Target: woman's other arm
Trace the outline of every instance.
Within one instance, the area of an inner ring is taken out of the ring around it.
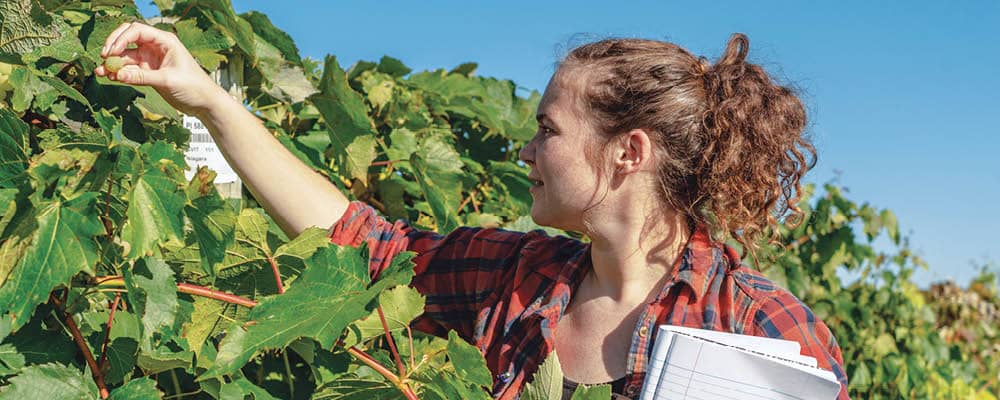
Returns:
[[[150,86],[181,112],[197,117],[206,125],[225,158],[239,175],[252,193],[289,237],[294,237],[310,226],[329,227],[342,216],[348,205],[348,200],[331,182],[305,165],[280,144],[255,116],[214,82],[202,69],[175,35],[141,23],[122,24],[106,38],[102,56],[123,56],[126,66],[116,73],[105,70],[104,66],[98,67],[94,73],[128,84]],[[132,49],[126,48],[133,44],[137,46]]]

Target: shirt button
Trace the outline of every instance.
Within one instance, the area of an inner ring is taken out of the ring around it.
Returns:
[[[628,385],[625,389],[626,395],[630,396],[630,397],[635,395],[638,391],[638,386],[634,385]]]
[[[648,332],[648,328],[647,326],[643,326],[639,328],[638,334],[641,338],[645,338],[647,336]]]

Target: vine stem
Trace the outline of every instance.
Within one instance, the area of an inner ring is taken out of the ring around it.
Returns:
[[[282,281],[279,268],[275,261],[272,257],[268,256],[267,259],[270,264],[273,271],[274,278],[276,283],[278,294],[283,294],[285,291]]]
[[[347,349],[348,353],[354,356],[360,361],[382,375],[399,389],[401,390],[405,397],[409,400],[419,400],[416,396],[412,389],[395,374],[379,363],[366,353],[360,350],[352,346]]]
[[[253,307],[257,305],[256,301],[241,297],[236,295],[214,290],[201,286],[185,283],[177,283],[177,289],[179,292],[213,299],[229,303],[240,305],[247,307]],[[120,276],[107,276],[97,278],[98,285],[120,286],[124,286],[124,279]]]
[[[108,361],[106,357],[107,347],[109,342],[114,316],[121,299],[121,293],[116,293],[115,297],[110,307],[110,311],[104,341],[102,345],[100,357],[98,365],[103,369]]]
[[[81,351],[87,363],[93,374],[93,378],[99,390],[99,393],[102,399],[108,398],[109,392],[105,384],[103,375],[100,368],[95,360],[89,347],[82,335],[72,316],[62,309],[62,302],[52,293],[50,293],[50,300],[56,307],[63,316],[64,321],[69,330],[75,342]]]
[[[381,305],[377,306],[377,312],[393,357],[396,362],[400,377],[401,376],[406,376],[405,369],[401,358],[399,354],[393,338],[387,324]]]

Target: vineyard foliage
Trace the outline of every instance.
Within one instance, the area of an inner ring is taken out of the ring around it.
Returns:
[[[0,0],[0,377],[0,398],[231,399],[381,398],[462,399],[488,398],[493,379],[477,349],[454,333],[443,339],[409,330],[409,323],[423,311],[424,297],[407,286],[413,274],[409,253],[402,254],[374,282],[368,275],[366,249],[330,245],[324,227],[313,228],[288,239],[246,190],[241,199],[223,199],[213,186],[214,172],[202,167],[186,180],[184,154],[190,135],[178,114],[152,89],[124,85],[93,75],[105,37],[122,22],[141,21],[176,34],[206,70],[240,67],[246,104],[288,150],[351,197],[373,205],[390,219],[404,218],[423,228],[446,232],[463,225],[531,230],[528,170],[516,160],[517,151],[534,133],[538,93],[521,91],[510,81],[475,76],[476,64],[416,73],[391,56],[345,68],[331,55],[321,62],[301,57],[292,39],[257,11],[237,15],[226,0],[155,1],[163,16],[143,19],[132,1]],[[922,292],[909,278],[922,264],[909,247],[892,213],[849,200],[840,188],[829,185],[801,201],[809,220],[795,229],[781,227],[787,249],[763,252],[760,269],[802,298],[832,328],[843,349],[853,398],[997,398],[1000,374],[997,277],[985,272],[965,289],[946,282]],[[607,387],[582,388],[574,398],[607,398]],[[889,253],[875,251],[874,240],[891,241]]]

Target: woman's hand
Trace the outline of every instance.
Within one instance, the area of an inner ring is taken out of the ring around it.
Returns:
[[[213,79],[206,74],[190,53],[173,33],[163,31],[145,24],[134,22],[121,25],[108,36],[101,52],[101,57],[122,56],[125,66],[116,72],[111,72],[103,65],[97,67],[94,72],[100,76],[106,76],[110,79],[133,85],[141,85],[153,87],[169,104],[183,113],[200,117],[222,102],[233,101],[224,90],[215,83]],[[136,44],[136,48],[128,48],[131,44]]]

